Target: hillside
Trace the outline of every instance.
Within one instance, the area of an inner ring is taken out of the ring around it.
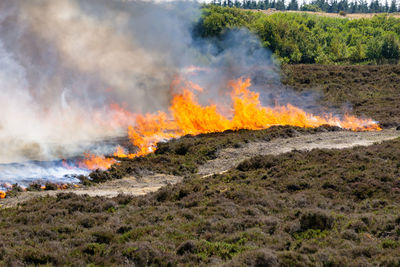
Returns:
[[[153,175],[167,175],[181,179],[170,179],[170,184],[144,196],[123,195],[104,197],[52,191],[48,194],[44,191],[35,194],[40,197],[0,210],[0,265],[18,266],[47,264],[52,265],[84,265],[88,263],[99,265],[173,266],[177,265],[282,266],[366,266],[371,265],[394,266],[400,264],[398,253],[400,234],[400,190],[399,175],[400,149],[399,132],[394,129],[385,129],[381,132],[353,133],[333,127],[310,129],[287,127],[273,127],[262,131],[244,130],[184,137],[165,143],[160,143],[156,151],[148,156],[125,161],[106,172],[95,171],[85,183],[92,184],[79,190],[95,191],[120,186],[145,185]],[[400,68],[396,66],[330,66],[300,65],[283,67],[284,83],[300,92],[311,89],[322,94],[319,102],[327,106],[340,107],[349,101],[355,103],[352,113],[379,118],[384,129],[399,125],[397,98],[399,91],[396,75]]]
[[[400,123],[400,66],[397,65],[361,66],[303,65],[286,65],[282,69],[284,83],[300,92],[307,92],[310,90],[320,94],[319,103],[327,107],[333,107],[337,109],[342,109],[358,116],[370,116],[379,122],[382,127],[397,127]]]
[[[316,0],[301,3],[297,0],[255,0],[199,2],[195,1],[53,0],[0,0],[0,267],[51,266],[285,266],[341,267],[346,266],[400,266],[400,14],[400,8],[395,0],[386,3],[349,0]],[[322,10],[339,14],[248,10],[255,9]],[[348,12],[388,12],[392,14],[344,14]]]
[[[90,262],[99,265],[171,265],[184,264],[207,265],[211,264],[248,265],[268,264],[272,266],[291,266],[328,265],[332,266],[373,264],[394,265],[399,263],[398,253],[400,228],[398,215],[400,211],[399,162],[400,141],[398,139],[370,146],[339,150],[315,149],[309,152],[294,151],[275,156],[270,155],[256,156],[242,162],[225,173],[205,176],[191,175],[178,184],[164,187],[156,192],[140,197],[120,195],[111,199],[61,193],[54,197],[45,196],[22,204],[15,208],[0,210],[0,239],[1,263],[5,265],[45,264],[64,265],[80,265]],[[295,133],[296,129],[288,128],[287,132]],[[178,139],[173,147],[182,143]],[[264,134],[276,131],[272,128]]]

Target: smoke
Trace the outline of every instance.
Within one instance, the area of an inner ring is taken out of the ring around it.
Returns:
[[[116,103],[136,112],[150,112],[167,107],[169,99],[169,85],[177,71],[184,63],[182,61],[191,41],[190,24],[198,15],[198,9],[191,4],[185,4],[189,9],[184,13],[178,15],[176,11],[180,4],[158,4],[143,2],[51,0],[37,0],[27,1],[5,0],[0,2],[0,103],[1,107],[0,124],[0,163],[34,159],[50,159],[81,152],[77,144],[120,134],[125,130],[130,118],[115,119],[120,115],[110,105]]]
[[[133,113],[154,112],[158,110],[167,110],[171,97],[171,82],[178,76],[186,76],[206,89],[199,102],[207,104],[211,101],[225,103],[229,97],[227,93],[228,81],[243,76],[252,78],[255,89],[260,92],[264,105],[274,105],[277,100],[282,104],[289,101],[302,107],[316,96],[304,96],[296,94],[281,85],[279,72],[276,63],[271,55],[254,35],[244,29],[229,31],[218,39],[204,40],[193,35],[193,27],[200,17],[200,8],[195,2],[166,2],[92,0],[1,0],[0,8],[0,163],[20,162],[30,160],[54,160],[74,156],[92,148],[94,143],[109,138],[126,134],[127,125],[133,123]],[[197,71],[190,71],[190,66],[197,66]],[[107,146],[102,148],[103,152],[112,149]],[[122,112],[115,104],[127,110]]]

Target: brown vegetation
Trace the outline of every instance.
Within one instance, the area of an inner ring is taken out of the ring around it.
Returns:
[[[340,150],[315,149],[309,152],[295,151],[277,156],[257,156],[243,162],[226,173],[202,177],[194,174],[200,164],[215,157],[217,151],[222,148],[240,146],[246,142],[256,141],[336,129],[332,128],[305,129],[288,127],[274,127],[263,131],[240,131],[187,137],[160,144],[155,153],[132,161],[123,161],[119,167],[106,172],[95,172],[91,175],[92,181],[83,179],[88,183],[105,181],[129,174],[139,175],[148,172],[172,173],[187,176],[181,183],[167,186],[154,193],[139,197],[119,196],[111,199],[71,194],[61,194],[56,197],[41,197],[15,207],[0,210],[0,265],[13,266],[40,265],[102,265],[173,266],[177,265],[282,266],[366,266],[371,265],[400,266],[400,179],[400,139],[365,147]],[[395,125],[400,121],[397,66],[360,66],[356,67],[320,66],[286,66],[284,70],[286,74],[285,83],[301,91],[311,89],[325,93],[321,101],[338,107],[348,102],[355,103],[353,113],[371,116],[381,121],[384,126]]]
[[[339,109],[346,108],[353,114],[360,116],[367,116],[379,121],[383,127],[391,127],[400,125],[400,65],[390,65],[370,66],[366,65],[358,66],[313,65],[287,65],[282,68],[285,75],[283,82],[299,91],[313,90],[321,93],[321,104],[325,106],[330,106]]]
[[[155,152],[145,156],[132,159],[119,159],[121,164],[113,166],[110,170],[104,171],[97,170],[90,174],[90,180],[85,177],[80,177],[84,184],[99,183],[114,179],[119,179],[125,176],[133,175],[139,177],[145,174],[163,173],[182,176],[194,174],[200,165],[217,157],[217,152],[221,149],[231,147],[239,147],[245,143],[257,141],[268,141],[278,138],[288,138],[304,134],[311,134],[329,131],[337,131],[342,130],[337,127],[327,126],[323,126],[316,128],[305,128],[285,126],[274,126],[268,129],[256,131],[246,130],[232,131],[230,130],[220,133],[203,134],[195,136],[188,135],[183,137],[158,144]]]
[[[112,199],[64,194],[55,197],[43,197],[11,209],[0,210],[0,264],[17,266],[46,264],[61,265],[83,265],[89,262],[99,265],[156,265],[199,264],[260,265],[264,264],[290,266],[328,265],[333,266],[374,264],[395,265],[400,263],[400,259],[397,252],[400,246],[400,180],[400,139],[372,146],[341,150],[313,150],[309,152],[293,152],[277,156],[260,156],[244,161],[237,167],[224,174],[205,177],[194,176],[186,178],[182,183],[165,187],[144,197],[119,196]],[[171,147],[180,147],[178,139]]]

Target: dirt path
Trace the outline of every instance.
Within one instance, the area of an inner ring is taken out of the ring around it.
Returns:
[[[400,137],[400,131],[396,131],[395,129],[388,129],[377,132],[350,132],[346,131],[340,132],[329,132],[307,135],[302,135],[297,137],[286,139],[275,139],[269,142],[253,142],[239,148],[228,148],[220,151],[217,158],[208,162],[199,168],[198,174],[205,176],[223,172],[235,166],[242,161],[256,155],[276,155],[292,151],[293,150],[311,150],[317,148],[325,148],[329,149],[334,148],[339,149],[357,146],[367,146],[377,142],[380,142]]]
[[[316,148],[332,148],[339,149],[352,147],[360,145],[367,146],[377,142],[393,139],[400,137],[400,132],[393,129],[389,129],[378,132],[329,132],[307,135],[301,135],[297,137],[286,139],[275,139],[269,142],[255,142],[244,145],[238,148],[228,148],[220,151],[217,158],[208,162],[199,168],[198,175],[207,176],[217,173],[222,173],[235,166],[240,162],[255,155],[264,155],[268,154],[275,155],[292,151],[293,150],[310,150]],[[128,177],[118,180],[110,181],[96,186],[57,191],[25,192],[13,198],[7,198],[0,201],[1,207],[10,207],[38,196],[44,196],[48,195],[53,196],[61,192],[72,192],[78,194],[87,194],[91,196],[95,196],[114,197],[121,193],[132,195],[142,195],[156,191],[161,187],[169,183],[174,184],[181,181],[183,177],[161,174],[155,174],[138,179],[134,177]]]
[[[138,179],[132,176],[117,180],[110,181],[94,186],[63,190],[51,191],[29,192],[24,192],[15,197],[4,199],[0,201],[0,207],[6,207],[15,206],[21,203],[36,197],[49,195],[50,196],[54,196],[60,193],[68,193],[72,192],[76,194],[85,194],[92,196],[114,197],[120,194],[125,194],[138,196],[147,194],[147,193],[156,191],[167,184],[174,184],[181,181],[183,177],[161,174],[154,174],[156,175],[151,175]]]

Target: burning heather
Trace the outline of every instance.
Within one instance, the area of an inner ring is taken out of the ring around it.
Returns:
[[[197,85],[190,82],[183,82],[182,93],[174,95],[168,114],[161,112],[154,114],[137,115],[135,125],[128,128],[128,135],[133,145],[137,148],[137,152],[133,154],[126,154],[119,146],[113,156],[123,158],[127,157],[132,158],[145,155],[155,150],[157,142],[186,135],[193,135],[230,130],[246,129],[255,130],[264,129],[276,125],[286,125],[302,127],[317,127],[323,125],[335,126],[354,131],[377,131],[381,130],[377,123],[370,119],[360,119],[346,114],[342,119],[329,113],[319,116],[308,113],[301,109],[289,104],[284,106],[266,107],[262,106],[259,99],[259,94],[248,90],[251,85],[250,79],[239,79],[229,83],[232,88],[230,95],[232,103],[231,107],[221,107],[217,105],[201,106],[197,101],[195,92],[200,93],[204,90]],[[106,169],[115,163],[115,159],[96,156],[89,154],[79,165],[89,169]],[[224,110],[228,114],[223,114],[218,110]]]
[[[317,127],[324,124],[333,125],[354,131],[381,130],[372,119],[362,119],[347,115],[341,116],[316,104],[319,95],[312,93],[298,93],[280,83],[279,67],[271,53],[264,48],[256,36],[244,29],[231,29],[218,39],[201,39],[196,32],[196,26],[201,18],[199,5],[189,2],[168,2],[88,0],[31,0],[2,0],[0,4],[0,103],[2,110],[0,117],[0,183],[18,183],[24,185],[35,181],[78,182],[74,175],[86,174],[95,169],[105,170],[118,163],[118,158],[132,158],[148,154],[154,150],[158,142],[187,135],[242,129],[264,129],[274,125],[290,125],[304,127]],[[126,135],[137,151],[128,150],[124,145],[108,141]]]

